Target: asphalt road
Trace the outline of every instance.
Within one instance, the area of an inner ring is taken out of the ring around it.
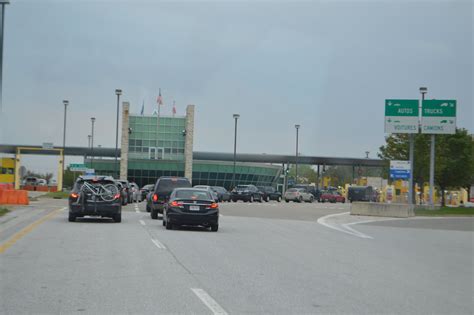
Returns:
[[[428,219],[396,220],[353,225],[355,229],[373,238],[365,239],[331,229],[316,222],[322,216],[349,211],[349,205],[333,204],[289,204],[272,202],[252,205],[244,203],[221,204],[220,228],[217,233],[197,228],[166,231],[159,220],[151,220],[142,203],[125,207],[121,224],[105,219],[86,219],[73,223],[67,222],[67,211],[61,209],[66,202],[49,200],[37,203],[28,208],[34,215],[21,212],[8,220],[0,219],[0,242],[10,244],[0,255],[0,314],[7,314],[308,314],[472,314],[474,310],[473,299],[473,230],[466,227],[466,221],[472,225],[474,218],[454,219]],[[39,224],[32,223],[50,216]]]

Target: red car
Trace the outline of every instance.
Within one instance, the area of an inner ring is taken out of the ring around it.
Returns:
[[[345,197],[341,195],[338,191],[323,191],[320,197],[320,201],[323,202],[329,202],[334,203],[338,202],[345,203]]]

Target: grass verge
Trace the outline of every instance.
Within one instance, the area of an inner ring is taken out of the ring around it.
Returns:
[[[2,207],[0,207],[0,217],[4,215],[10,211],[6,208]]]
[[[69,192],[62,191],[64,192],[49,192],[45,194],[40,196],[40,198],[48,198],[61,199],[65,199],[69,197]]]
[[[425,208],[419,209],[415,209],[415,215],[418,216],[474,216],[474,208],[460,207],[453,208],[451,207],[444,207],[434,210],[433,210]]]

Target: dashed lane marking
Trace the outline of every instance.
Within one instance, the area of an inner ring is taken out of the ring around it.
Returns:
[[[166,249],[165,245],[162,244],[159,240],[155,239],[151,239],[151,240],[154,244],[154,245],[160,249]]]
[[[143,226],[147,225],[146,224],[144,220],[139,220],[140,224]]]
[[[227,315],[228,313],[204,290],[199,288],[191,288],[191,289],[194,293],[211,311],[214,315]]]

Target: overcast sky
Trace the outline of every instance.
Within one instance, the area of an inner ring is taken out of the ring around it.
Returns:
[[[145,101],[145,112],[150,114],[156,106],[156,97],[161,86],[164,102],[163,113],[170,114],[174,99],[179,114],[183,114],[187,104],[196,104],[195,139],[194,151],[233,151],[233,113],[240,113],[238,151],[252,153],[293,154],[295,145],[295,123],[300,124],[300,153],[308,155],[364,157],[367,150],[373,158],[384,141],[384,99],[389,98],[419,98],[419,86],[428,86],[428,98],[458,100],[458,126],[474,131],[473,92],[473,1],[263,1],[126,1],[11,0],[6,12],[4,50],[3,109],[0,128],[0,142],[11,144],[40,144],[44,141],[62,145],[63,115],[62,99],[69,99],[67,146],[87,146],[91,115],[97,118],[95,144],[110,147],[115,146],[116,87],[123,90],[123,100],[131,102],[131,111],[138,113]]]

